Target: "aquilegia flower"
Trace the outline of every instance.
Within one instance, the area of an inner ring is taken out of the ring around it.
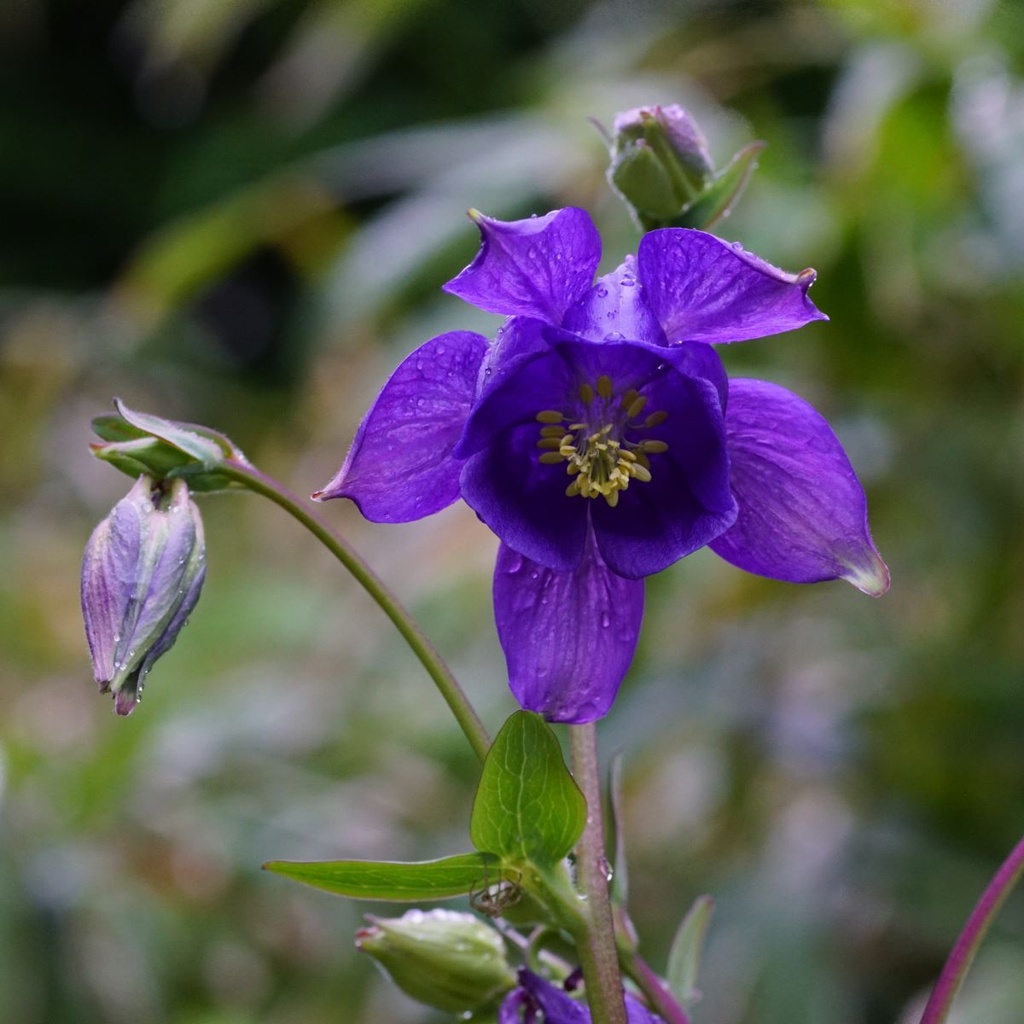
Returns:
[[[349,497],[374,522],[406,522],[437,512],[461,496],[501,540],[494,582],[495,616],[514,694],[523,706],[557,722],[588,722],[606,714],[635,651],[643,610],[643,580],[705,545],[744,570],[795,583],[842,578],[874,596],[887,590],[889,574],[870,541],[863,490],[838,440],[822,417],[790,391],[764,381],[728,379],[714,345],[756,338],[800,327],[823,316],[807,297],[814,271],[790,275],[709,234],[688,228],[651,231],[618,269],[594,281],[601,239],[586,212],[569,207],[538,218],[504,223],[473,213],[483,238],[478,255],[445,289],[480,308],[508,316],[494,343],[473,332],[450,332],[426,342],[398,367],[365,417],[340,472],[315,498]]]
[[[527,970],[519,970],[519,985],[502,1000],[498,1015],[498,1024],[590,1024],[592,1017],[585,1004],[575,1001],[562,989]],[[661,1019],[652,1013],[632,995],[626,994],[625,1001],[628,1024],[662,1024]]]
[[[128,716],[140,699],[146,677],[154,662],[170,649],[199,598],[205,575],[205,546],[201,519],[184,480],[175,478],[167,488],[157,487],[150,477],[143,475],[93,532],[85,550],[81,582],[81,602],[95,677],[102,692],[113,692],[116,713]]]

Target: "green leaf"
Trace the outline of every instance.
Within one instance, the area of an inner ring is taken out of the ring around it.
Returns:
[[[706,187],[702,193],[686,206],[678,217],[671,221],[671,226],[708,229],[731,212],[748,184],[757,165],[757,158],[766,145],[762,142],[752,142],[739,151],[725,168]]]
[[[705,895],[697,898],[685,916],[676,933],[669,953],[666,980],[673,995],[684,1007],[696,1001],[700,994],[696,986],[698,968],[704,939],[714,907],[714,900],[709,896]]]
[[[569,853],[583,831],[586,819],[586,802],[565,765],[558,739],[540,715],[518,710],[506,722],[494,741],[486,759],[472,812],[470,832],[475,847],[515,862],[529,862],[542,867],[556,863]]]
[[[423,901],[448,898],[482,890],[501,879],[499,858],[486,853],[468,853],[432,861],[420,862],[341,861],[315,862],[272,861],[263,865],[264,869],[323,890],[348,897],[374,900]]]

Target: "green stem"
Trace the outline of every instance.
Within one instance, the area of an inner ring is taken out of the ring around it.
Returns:
[[[584,933],[576,937],[593,1024],[626,1024],[626,1014],[608,885],[608,863],[606,857],[595,724],[569,726],[573,775],[585,798],[587,806],[587,821],[577,848],[577,881],[586,897],[589,921]]]
[[[297,496],[281,484],[249,464],[230,459],[217,469],[250,490],[268,498],[291,515],[317,537],[377,603],[395,626],[431,677],[448,705],[474,751],[482,762],[490,746],[490,737],[465,694],[438,653],[420,627],[379,578],[341,536],[315,516]]]

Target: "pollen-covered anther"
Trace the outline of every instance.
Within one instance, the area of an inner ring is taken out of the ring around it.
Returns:
[[[556,410],[544,410],[536,414],[536,420],[541,423],[546,424],[559,424],[565,421],[565,416],[560,412]]]
[[[635,438],[636,433],[661,424],[668,417],[664,411],[652,413],[641,423],[636,422],[646,408],[648,398],[632,388],[616,396],[613,380],[607,375],[600,375],[593,385],[585,382],[578,387],[579,398],[588,408],[581,421],[565,423],[573,417],[553,410],[545,410],[535,417],[542,425],[537,446],[542,451],[537,461],[546,465],[565,464],[566,474],[572,478],[565,491],[568,497],[604,498],[610,507],[616,507],[621,492],[627,489],[632,479],[645,483],[652,479],[649,456],[667,451],[669,446],[662,440]]]

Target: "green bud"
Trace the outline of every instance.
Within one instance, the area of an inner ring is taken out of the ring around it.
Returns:
[[[399,918],[380,918],[368,915],[369,926],[357,931],[356,946],[379,962],[399,988],[417,1001],[446,1012],[463,1013],[481,1008],[515,986],[516,978],[506,959],[505,944],[496,930],[470,914],[440,909],[429,911],[411,910]]]
[[[611,184],[634,209],[638,217],[645,221],[666,221],[675,216],[704,190],[715,174],[706,142],[697,124],[681,106],[673,105],[636,108],[616,115],[613,127],[612,160],[608,173]]]
[[[729,215],[749,181],[764,143],[751,143],[734,156],[724,169],[716,173],[702,132],[691,116],[679,105],[639,107],[619,114],[614,121],[610,164],[608,172],[609,182],[630,208],[639,226],[645,231],[663,227],[689,227],[705,229]]]

